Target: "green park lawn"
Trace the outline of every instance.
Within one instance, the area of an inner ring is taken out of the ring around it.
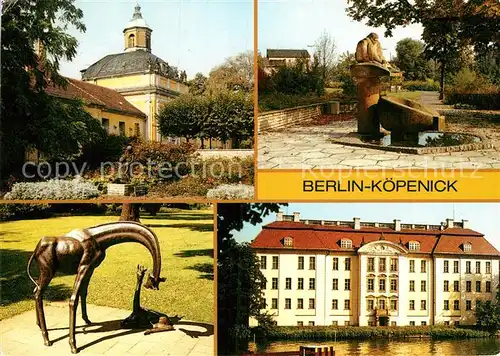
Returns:
[[[171,315],[178,314],[186,319],[204,322],[213,322],[214,307],[213,262],[213,215],[211,211],[190,211],[186,210],[159,214],[155,217],[149,216],[141,217],[141,222],[151,228],[158,236],[161,248],[162,260],[162,276],[167,278],[166,282],[160,284],[160,291],[141,289],[141,306]],[[77,228],[83,228],[109,222],[118,221],[118,216],[91,216],[56,217],[46,219],[5,222],[0,224],[0,277],[1,287],[0,320],[34,309],[33,290],[34,286],[27,276],[26,267],[29,257],[42,236],[58,236]],[[111,247],[107,251],[105,260],[95,271],[89,286],[88,303],[131,310],[136,280],[136,265],[141,264],[152,269],[152,260],[148,250],[141,245],[132,242]],[[62,301],[69,300],[75,276],[64,276],[58,274],[52,281],[44,297],[45,301]],[[38,270],[34,262],[31,269],[32,276],[38,276]],[[93,315],[91,306],[88,310],[90,321]]]

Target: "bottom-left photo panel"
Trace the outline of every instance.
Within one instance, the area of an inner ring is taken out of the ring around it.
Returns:
[[[0,355],[67,355],[73,353],[94,355],[214,355],[215,308],[214,289],[214,214],[212,205],[183,203],[141,204],[116,203],[110,204],[0,204]]]

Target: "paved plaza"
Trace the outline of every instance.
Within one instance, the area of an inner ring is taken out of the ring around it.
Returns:
[[[100,306],[88,305],[89,316],[93,324],[86,327],[79,314],[77,318],[76,341],[81,355],[187,355],[191,356],[200,355],[212,355],[214,341],[212,325],[182,320],[174,326],[174,331],[164,332],[145,335],[143,330],[120,329],[120,321],[130,315],[130,311]],[[69,314],[67,301],[47,304],[44,308],[50,340],[54,343],[51,347],[44,346],[41,333],[35,322],[35,311],[31,310],[11,318],[0,321],[0,355],[71,355],[68,339],[68,326]]]

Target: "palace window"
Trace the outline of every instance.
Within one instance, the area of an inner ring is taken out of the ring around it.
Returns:
[[[351,290],[350,283],[350,279],[345,279],[345,289],[346,291],[350,291]]]
[[[444,325],[447,326],[449,326],[450,325],[450,321],[444,321]]]
[[[490,293],[491,291],[491,283],[490,281],[486,281],[486,292]]]
[[[314,298],[310,298],[309,301],[309,309],[315,309],[315,300]]]
[[[344,326],[349,326],[350,325],[350,321],[345,321],[344,324]]]
[[[385,304],[385,299],[379,299],[378,302],[378,308],[382,310],[385,310],[386,305]]]
[[[395,299],[391,299],[390,304],[390,309],[393,310],[397,310],[397,300]]]
[[[346,271],[350,271],[351,269],[351,259],[349,258],[345,258],[345,269]]]
[[[472,250],[472,245],[469,243],[465,243],[461,246],[463,247],[463,251],[466,252],[471,252]]]
[[[303,256],[299,256],[298,259],[298,270],[303,270],[304,268],[304,258]]]
[[[272,289],[278,289],[278,278],[273,277],[272,280]]]
[[[279,260],[278,256],[273,256],[272,259],[272,269],[278,269],[279,267]]]
[[[369,259],[368,257],[367,271],[370,272],[374,272],[375,258],[370,257]]]
[[[449,273],[449,261],[445,260],[443,266],[443,272],[445,273]]]
[[[396,292],[397,290],[397,279],[391,279],[390,284],[391,282],[391,292]]]
[[[261,298],[261,308],[264,309],[267,307],[266,300],[265,298]]]
[[[472,288],[472,282],[470,281],[466,281],[466,292],[471,292]]]
[[[140,125],[139,123],[135,123],[134,126],[134,136],[139,137],[140,137],[141,133],[140,135]]]
[[[452,273],[459,273],[459,261],[453,261],[454,267],[454,272]]]
[[[471,300],[466,300],[466,310],[472,310],[472,305]]]
[[[285,309],[291,309],[291,299],[289,298],[285,298]]]
[[[309,260],[309,270],[315,270],[316,265],[315,261],[316,263],[315,257],[310,257]]]
[[[267,257],[265,256],[261,256],[260,259],[260,268],[262,269],[266,269],[267,267]]]
[[[333,266],[332,270],[338,271],[339,261],[339,259],[337,258],[333,258]]]
[[[395,321],[391,321],[391,326],[397,326],[397,322]]]
[[[373,278],[369,278],[368,280],[367,287],[367,291],[369,292],[373,292],[374,290],[374,280]]]
[[[102,127],[107,131],[105,132],[110,133],[109,126],[110,128],[110,123],[109,119],[105,118],[100,119],[102,120]]]
[[[481,292],[481,281],[476,281],[476,292]]]
[[[421,262],[421,273],[426,273],[426,262],[427,261],[423,260]]]
[[[128,37],[128,48],[136,47],[135,46],[135,38],[134,34],[130,34]]]
[[[410,260],[409,263],[409,271],[410,273],[414,273],[415,271],[415,260]]]
[[[460,321],[456,320],[458,321],[454,321],[454,325],[458,327],[460,325]]]
[[[426,310],[426,300],[421,300],[421,310]]]
[[[338,321],[332,321],[332,326],[338,326]]]
[[[298,282],[297,287],[298,290],[303,290],[304,288],[304,279],[302,278],[298,278]]]
[[[421,292],[425,292],[426,290],[426,281],[424,280],[422,281],[421,282]]]
[[[391,272],[397,272],[398,270],[398,259],[396,258],[391,258],[391,262],[390,269]]]
[[[481,263],[480,261],[476,261],[476,267],[475,272],[476,274],[480,274],[481,272]]]
[[[286,237],[283,239],[283,243],[284,247],[293,247],[293,238],[291,237]]]
[[[386,288],[385,279],[380,279],[379,282],[379,291],[381,292],[385,292]]]
[[[272,298],[272,302],[271,309],[278,309],[278,299],[276,298]]]
[[[315,278],[309,278],[309,290],[315,290]]]
[[[471,263],[470,261],[466,261],[466,274],[470,274],[471,272]]]
[[[348,299],[344,300],[344,310],[350,310],[350,301],[351,300]]]
[[[264,289],[264,291],[267,287],[267,280],[265,280],[261,282],[261,289]]]
[[[315,326],[315,322],[313,321],[309,321],[308,324],[308,326]]]
[[[427,324],[427,322],[425,321],[421,321],[421,326],[426,326]]]
[[[386,258],[379,258],[379,272],[386,272]]]
[[[419,251],[420,249],[420,243],[417,241],[410,241],[408,247],[409,245],[409,250],[412,251]]]
[[[487,274],[491,274],[491,262],[487,261],[486,264],[486,269],[485,273]]]
[[[449,282],[450,281],[446,280],[444,282],[444,289],[443,287],[444,292],[448,292],[449,290]]]
[[[298,327],[302,327],[303,325],[303,321],[297,321],[297,325]]]
[[[290,290],[292,289],[292,279],[287,277],[286,280],[286,282],[285,289]]]
[[[120,136],[125,136],[126,127],[125,126],[125,122],[120,121],[119,124],[119,132]]]
[[[332,302],[332,310],[337,310],[338,308],[338,301],[337,299],[333,299]]]
[[[444,303],[443,310],[449,310],[449,300],[444,300]]]
[[[459,281],[455,281],[453,282],[454,286],[454,291],[457,292],[459,291]]]
[[[332,280],[332,290],[338,290],[338,279],[336,278]]]
[[[415,326],[415,321],[410,321],[409,324],[411,326]]]
[[[341,248],[346,249],[348,249],[352,248],[352,241],[348,239],[342,239],[341,242]]]
[[[415,290],[415,282],[414,280],[410,280],[409,289],[410,292],[414,292]]]
[[[409,303],[409,310],[415,310],[415,300],[410,300]]]
[[[374,308],[374,300],[370,299],[367,302],[367,310],[373,310]]]
[[[454,310],[460,310],[459,301],[460,300],[454,300]]]
[[[297,309],[303,309],[303,300],[302,298],[298,298],[297,301]]]

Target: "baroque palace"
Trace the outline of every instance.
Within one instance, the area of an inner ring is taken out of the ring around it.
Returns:
[[[468,220],[457,222],[450,218],[440,225],[424,225],[405,224],[396,219],[392,223],[361,222],[358,217],[350,221],[302,220],[299,213],[285,215],[279,212],[276,221],[265,226],[251,244],[260,260],[260,268],[266,279],[263,286],[266,309],[273,317],[277,325],[358,325],[362,326],[449,325],[475,324],[474,312],[477,301],[493,299],[498,289],[500,253],[485,239],[484,235],[468,228]],[[251,325],[256,325],[256,320],[250,320]]]

